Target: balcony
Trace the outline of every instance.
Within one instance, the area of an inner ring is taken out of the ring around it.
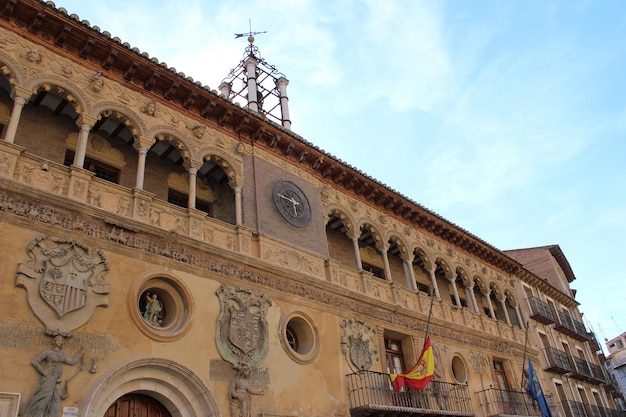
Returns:
[[[552,312],[548,304],[536,297],[531,297],[526,300],[530,309],[530,313],[529,317],[541,323],[546,324],[551,324],[555,322]]]
[[[470,397],[467,385],[454,384],[435,381],[431,381],[425,389],[417,391],[410,390],[396,393],[392,388],[388,374],[366,371],[362,371],[348,375],[348,390],[350,405],[350,413],[352,417],[433,416],[448,416],[471,417],[475,415],[473,411]]]
[[[601,366],[592,363],[588,363],[588,365],[590,369],[593,381],[599,384],[602,383],[606,383],[606,378]]]
[[[543,349],[544,356],[546,360],[546,367],[544,367],[545,372],[546,371],[552,372],[560,374],[564,374],[568,373],[572,371],[572,367],[566,353],[557,349],[552,347],[547,348]]]
[[[588,337],[586,329],[583,323],[579,321],[572,319],[569,315],[565,313],[560,311],[556,311],[555,318],[555,329],[568,336],[580,341],[587,341]]]
[[[585,409],[585,405],[583,403],[574,401],[564,401],[560,403],[562,408],[565,413],[566,417],[594,417],[592,416],[588,416]]]
[[[581,380],[585,381],[589,381],[593,379],[593,376],[590,369],[589,365],[586,360],[576,357],[571,357],[572,367],[572,377]]]
[[[541,416],[541,411],[535,402],[525,392],[496,389],[491,388],[478,392],[484,417],[511,416]]]

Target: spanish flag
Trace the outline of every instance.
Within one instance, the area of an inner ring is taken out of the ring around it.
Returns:
[[[406,385],[409,389],[418,390],[425,388],[432,378],[434,371],[434,356],[429,334],[416,364],[409,370],[401,374],[390,374],[390,378],[395,391],[398,392]]]

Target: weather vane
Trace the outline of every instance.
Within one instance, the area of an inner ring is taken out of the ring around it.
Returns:
[[[248,36],[247,40],[252,44],[254,41],[254,35],[262,34],[267,33],[267,31],[253,32],[251,29],[251,19],[249,19],[249,32],[245,33],[235,34],[235,39],[242,38],[240,37]]]

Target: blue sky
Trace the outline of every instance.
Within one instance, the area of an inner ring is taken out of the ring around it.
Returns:
[[[620,261],[625,255],[626,213],[626,1],[475,0],[427,1],[409,0],[261,1],[166,0],[57,0],[55,4],[214,89],[240,61],[247,42],[232,35],[247,31],[250,18],[253,31],[267,31],[254,41],[265,60],[287,76],[293,132],[502,250],[559,244],[577,277],[573,284],[586,321],[600,338],[612,338],[626,330],[626,284]]]

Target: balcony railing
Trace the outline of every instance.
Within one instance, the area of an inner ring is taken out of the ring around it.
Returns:
[[[546,360],[546,366],[544,370],[556,373],[563,374],[568,373],[572,371],[572,367],[568,358],[566,352],[557,349],[552,347],[547,348],[543,349],[544,356]]]
[[[623,417],[626,413],[618,410],[589,404],[585,404],[581,402],[571,401],[566,401],[561,403],[566,416],[569,417]]]
[[[581,358],[576,357],[572,357],[573,366],[573,370],[572,377],[576,378],[576,379],[588,381],[592,379],[593,376],[586,360]]]
[[[486,417],[491,417],[507,415],[526,416],[541,416],[541,412],[536,403],[530,399],[527,393],[519,391],[515,391],[496,389],[491,388],[478,392],[481,405],[483,409],[483,415]]]
[[[546,324],[551,324],[555,322],[552,312],[548,304],[540,299],[534,296],[529,298],[525,301],[527,301],[530,311],[529,317],[541,323]]]
[[[567,314],[561,311],[556,310],[555,315],[555,329],[577,340],[582,341],[587,341],[588,339],[587,331],[583,323],[579,321],[574,319]]]
[[[374,415],[382,417],[401,414],[412,415],[419,414],[470,417],[474,415],[467,385],[454,384],[436,381],[431,381],[425,389],[417,391],[411,390],[396,392],[392,388],[388,374],[368,371],[362,371],[348,375],[348,391],[350,403],[350,412],[353,417],[370,416]]]
[[[592,363],[588,363],[591,373],[593,380],[598,383],[606,383],[606,378],[601,366]]]

